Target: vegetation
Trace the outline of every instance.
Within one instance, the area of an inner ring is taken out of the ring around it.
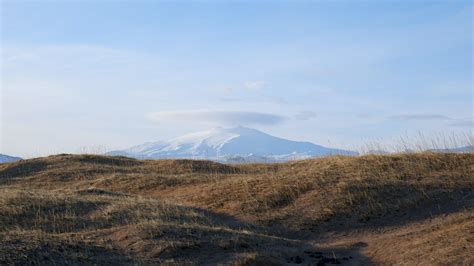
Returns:
[[[90,155],[59,155],[20,161],[0,165],[0,264],[154,264],[158,263],[307,264],[355,263],[370,264],[474,264],[474,154],[414,153],[391,155],[370,155],[358,157],[338,156],[276,164],[227,165],[206,161],[180,160],[142,161],[121,157],[110,157]]]

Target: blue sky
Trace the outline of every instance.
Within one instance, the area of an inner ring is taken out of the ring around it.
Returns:
[[[301,1],[231,2],[215,1],[179,2],[123,1],[50,1],[7,1],[1,1],[2,42],[1,61],[1,152],[28,157],[60,152],[75,152],[82,147],[102,146],[111,149],[122,148],[148,141],[155,141],[217,126],[247,125],[284,138],[309,141],[328,146],[354,148],[371,141],[389,142],[400,137],[422,134],[428,136],[473,134],[473,5],[471,1]]]

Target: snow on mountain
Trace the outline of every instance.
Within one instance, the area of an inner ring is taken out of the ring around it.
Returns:
[[[10,156],[8,155],[0,154],[0,163],[14,162],[22,159],[23,158]]]
[[[236,127],[234,128],[216,128],[206,131],[189,134],[167,141],[151,142],[146,143],[123,150],[109,152],[108,155],[120,155],[143,159],[182,158],[201,159],[205,159],[221,161],[285,161],[295,159],[302,159],[311,157],[337,154],[352,155],[357,155],[357,153],[345,150],[328,148],[308,142],[304,142],[292,141],[276,137],[270,135],[254,129],[243,127]]]

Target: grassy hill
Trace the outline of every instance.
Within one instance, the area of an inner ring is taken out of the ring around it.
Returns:
[[[172,263],[297,264],[424,264],[474,264],[474,154],[419,153],[421,154],[375,155],[356,157],[338,156],[276,164],[227,165],[206,161],[178,160],[140,161],[126,158],[85,155],[60,155],[0,164],[0,264],[138,264]]]

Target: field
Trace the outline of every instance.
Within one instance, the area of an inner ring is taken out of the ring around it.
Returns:
[[[246,264],[374,265],[474,265],[474,154],[417,153],[393,155],[370,155],[358,157],[338,156],[276,164],[227,165],[206,161],[178,160],[140,161],[126,158],[89,155],[60,155],[26,160],[0,165],[0,264],[93,264],[106,265],[129,264]]]

